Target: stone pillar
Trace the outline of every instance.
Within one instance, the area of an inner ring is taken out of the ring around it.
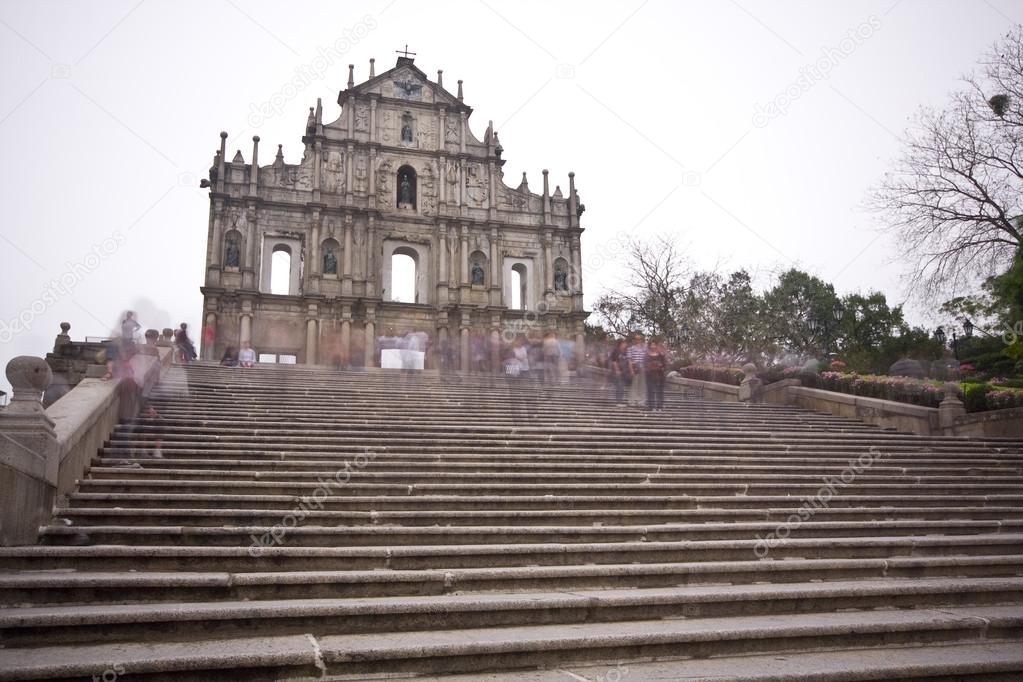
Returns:
[[[364,336],[364,367],[375,367],[376,334],[375,336],[375,306],[367,306]]]
[[[491,368],[492,372],[499,375],[503,373],[503,369],[501,363],[500,343],[501,341],[499,325],[495,325],[490,334],[490,349],[489,347]]]
[[[343,266],[342,295],[350,296],[352,293],[352,277],[353,279],[352,267],[353,219],[351,214],[345,214],[343,221],[344,238],[343,253]]]
[[[582,272],[580,239],[578,234],[573,234],[571,238],[571,270],[568,274],[568,281],[573,303],[572,310],[583,310],[582,291]]]
[[[377,103],[376,97],[371,97],[369,104],[369,124],[370,128],[369,133],[369,138],[370,142],[376,142],[377,138],[376,113]],[[371,169],[375,169],[375,166],[371,165]]]
[[[306,339],[306,364],[317,364],[318,320],[314,317],[307,318]]]
[[[239,347],[243,347],[245,343],[251,343],[252,338],[251,333],[251,324],[252,316],[248,313],[243,313],[240,317],[240,328]]]
[[[577,374],[578,376],[582,376],[585,372],[585,353],[586,349],[585,342],[585,335],[580,324],[576,331],[575,337],[574,350],[576,362]]]
[[[247,231],[245,236],[248,254],[243,265],[243,288],[254,289],[258,288],[260,265],[258,218],[258,214],[255,204],[251,204],[247,209]]]
[[[375,216],[370,214],[367,218],[365,243],[366,247],[366,297],[375,297],[377,294],[377,286],[379,266],[376,259],[378,251],[376,241],[377,237],[375,229]]]
[[[466,224],[462,224],[460,231],[460,253],[459,257],[460,265],[460,284],[463,289],[468,289],[469,283],[469,262],[468,245],[469,229]],[[463,297],[466,295],[467,291],[463,293]]]
[[[215,348],[217,331],[217,314],[211,311],[206,314],[201,343],[203,359],[209,361],[215,360]],[[212,332],[206,331],[211,329]]]
[[[552,234],[550,230],[545,230],[544,234],[542,238],[543,242],[543,290],[545,294],[551,294],[554,290],[554,275],[552,245],[553,239]]]
[[[489,299],[490,305],[495,306],[501,305],[501,293],[503,281],[500,259],[500,231],[496,226],[492,226],[490,232],[490,295]]]
[[[340,342],[341,346],[342,361],[342,365],[346,367],[350,366],[351,348],[351,327],[352,313],[350,304],[342,307],[341,334]]]
[[[939,426],[943,435],[955,435],[955,425],[956,419],[967,414],[965,406],[959,396],[961,391],[960,384],[954,381],[949,381],[944,384],[943,391],[944,396],[939,406],[938,410]]]
[[[51,517],[56,491],[59,460],[54,423],[45,413],[41,400],[42,394],[52,381],[52,372],[44,359],[30,356],[18,356],[11,360],[6,367],[6,376],[13,389],[12,401],[5,410],[0,410],[0,517],[3,521],[0,532],[0,546],[33,545],[38,541],[39,530]]]
[[[467,321],[463,315],[462,325],[460,331],[460,367],[462,371],[467,372],[471,369],[470,343],[470,332]]]
[[[438,272],[436,289],[437,295],[437,304],[442,305],[448,302],[448,259],[447,236],[447,224],[442,220],[438,225]]]
[[[740,384],[738,394],[738,400],[741,402],[760,402],[760,398],[763,382],[756,374],[757,370],[756,366],[752,363],[746,363],[742,368],[744,377]]]

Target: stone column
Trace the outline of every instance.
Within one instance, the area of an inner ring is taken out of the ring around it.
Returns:
[[[351,214],[345,214],[343,221],[344,238],[343,255],[343,266],[342,295],[350,296],[352,293],[352,241],[353,219]]]
[[[375,323],[375,306],[367,306],[364,336],[364,366],[368,368],[375,366],[375,352],[376,348]]]
[[[253,318],[252,313],[241,313],[241,319],[238,320],[238,348],[243,348],[248,344],[253,344]]]
[[[375,215],[369,215],[367,219],[365,243],[366,247],[366,297],[377,297],[377,290],[378,272],[379,266],[376,259],[378,251],[376,241],[377,237],[375,229]]]
[[[0,410],[0,516],[3,520],[0,542],[1,546],[34,545],[39,538],[39,530],[51,517],[56,492],[59,461],[54,423],[45,413],[41,400],[42,394],[52,381],[52,372],[44,359],[30,356],[18,356],[11,360],[6,367],[6,376],[13,389],[12,401],[5,410]]]
[[[490,231],[490,271],[489,304],[492,306],[500,306],[502,302],[501,298],[503,285],[502,266],[500,258],[500,244],[501,236],[498,227],[492,225]]]
[[[260,267],[258,213],[254,202],[247,207],[247,230],[245,236],[248,254],[243,263],[243,288],[258,289]]]
[[[314,317],[307,318],[306,339],[306,364],[317,364],[318,325],[318,320]]]
[[[350,304],[342,306],[341,333],[341,339],[340,337],[342,360],[342,364],[346,367],[350,366],[351,348],[351,328],[352,312]]]
[[[460,284],[463,289],[467,289],[470,281],[469,276],[468,240],[469,232],[468,225],[462,224],[460,230],[460,253],[459,257],[460,265]]]
[[[501,365],[500,342],[501,342],[500,333],[500,318],[496,316],[492,322],[494,325],[490,333],[490,359],[492,372],[499,375],[503,373],[503,369]]]
[[[376,193],[377,157],[376,147],[370,149],[368,164],[368,204],[370,208],[375,208],[377,195]]]
[[[554,290],[554,281],[553,283],[554,273],[552,247],[553,238],[550,229],[544,231],[543,240],[543,270],[542,287],[545,294],[551,294]]]
[[[369,138],[370,142],[376,142],[377,136],[376,115],[377,101],[375,97],[371,97],[369,104],[369,124],[370,128],[369,133]]]
[[[216,336],[218,332],[217,325],[217,314],[211,311],[206,313],[205,322],[205,326],[203,331],[201,343],[202,345],[202,355],[204,359],[210,361],[215,360],[215,347],[217,340]],[[207,343],[207,336],[206,329],[212,330],[212,340]]]
[[[577,375],[582,376],[585,371],[585,336],[580,322],[575,333],[575,346],[574,350],[576,357]]]
[[[571,271],[568,278],[569,288],[572,295],[573,305],[573,310],[583,310],[582,297],[582,271],[581,258],[580,239],[578,233],[571,236]]]
[[[470,344],[470,332],[467,321],[463,315],[462,325],[460,331],[460,366],[462,371],[467,372],[471,369]]]

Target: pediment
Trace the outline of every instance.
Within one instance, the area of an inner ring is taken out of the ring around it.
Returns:
[[[410,64],[405,64],[396,67],[355,87],[354,92],[359,95],[376,94],[383,97],[415,102],[431,103],[438,102],[454,105],[460,104],[454,96],[436,83],[429,80],[421,70]]]

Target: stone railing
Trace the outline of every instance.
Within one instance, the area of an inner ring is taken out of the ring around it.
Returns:
[[[137,415],[143,399],[171,367],[173,348],[156,345],[157,334],[150,329],[146,342],[127,363],[131,371],[121,378],[104,381],[98,378],[86,378],[46,410],[40,399],[52,379],[52,371],[42,358],[21,355],[8,363],[7,376],[15,392],[11,404],[0,412],[0,546],[34,544],[38,538],[39,528],[51,517],[54,503],[68,494],[87,470],[90,463],[117,423]]]
[[[996,438],[1023,438],[1023,407],[967,414],[960,398],[958,384],[950,383],[945,385],[945,397],[937,409],[894,401],[804,387],[795,379],[788,379],[761,386],[755,383],[746,383],[751,374],[747,371],[747,379],[742,382],[748,389],[744,396],[743,386],[696,380],[677,376],[669,379],[667,383],[700,390],[705,398],[730,402],[750,401],[792,406],[856,419],[883,427],[921,435],[939,435]]]

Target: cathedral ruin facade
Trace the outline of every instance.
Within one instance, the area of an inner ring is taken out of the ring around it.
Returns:
[[[225,132],[210,172],[210,208],[204,296],[203,356],[215,360],[228,348],[250,344],[264,361],[375,366],[378,362],[376,338],[421,331],[454,350],[455,364],[465,370],[470,367],[470,337],[486,336],[492,349],[522,334],[533,337],[552,331],[582,348],[584,312],[580,247],[582,207],[570,172],[567,197],[557,188],[551,194],[545,169],[542,194],[530,192],[525,176],[516,188],[505,185],[501,144],[491,122],[481,141],[469,130],[470,107],[463,102],[461,80],[455,95],[444,89],[441,70],[433,82],[406,55],[391,69],[377,76],[371,59],[369,79],[356,86],[351,65],[347,87],[337,98],[342,110],[338,120],[324,124],[321,102],[308,113],[301,163],[286,164],[280,144],[272,164],[259,166],[259,136],[253,138],[252,158],[246,163],[240,151],[228,162]]]

